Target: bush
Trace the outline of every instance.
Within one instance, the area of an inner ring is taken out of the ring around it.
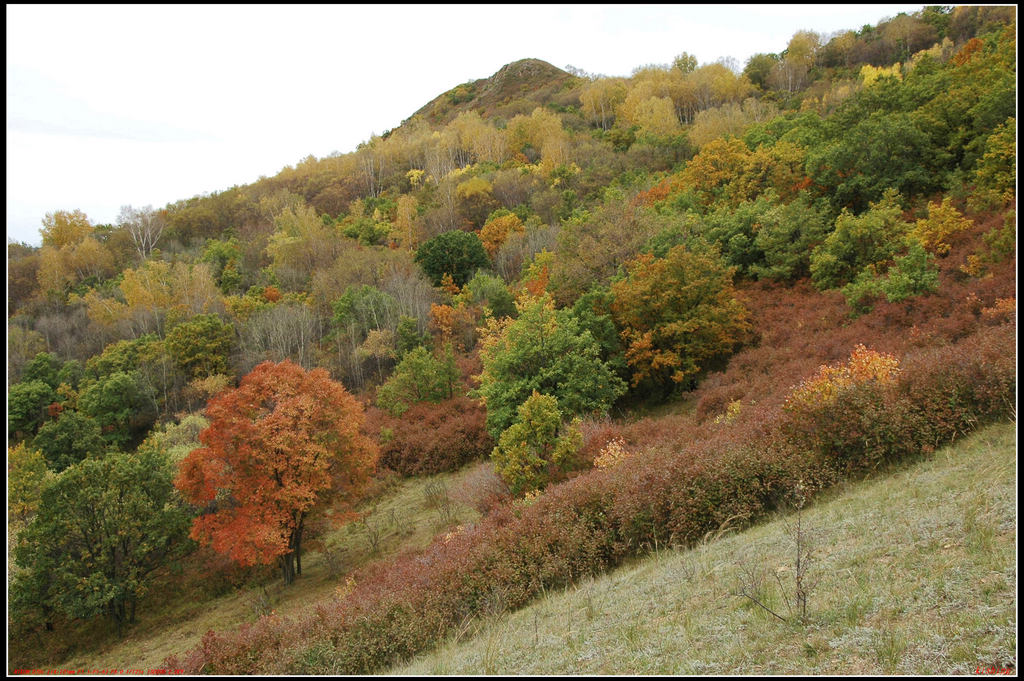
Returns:
[[[506,484],[495,471],[492,463],[486,462],[472,469],[452,492],[453,498],[462,503],[473,508],[484,517],[495,508],[511,499],[511,494]]]
[[[474,400],[459,396],[435,404],[429,403],[415,404],[403,413],[401,418],[380,417],[380,464],[406,476],[430,475],[441,472],[457,470],[472,460],[485,457],[495,446],[485,427],[485,410]]]

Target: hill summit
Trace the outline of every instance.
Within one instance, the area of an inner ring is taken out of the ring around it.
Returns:
[[[505,65],[490,77],[466,82],[440,95],[413,114],[413,118],[419,115],[435,125],[446,124],[463,112],[472,110],[487,118],[498,117],[509,118],[517,114],[529,114],[535,108],[555,100],[556,105],[570,93],[577,80],[574,76],[540,59],[526,58]]]

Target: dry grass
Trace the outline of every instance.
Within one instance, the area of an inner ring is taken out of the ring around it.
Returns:
[[[806,620],[791,615],[786,604],[792,596],[793,543],[791,518],[782,517],[686,551],[664,551],[635,565],[548,596],[531,607],[472,625],[470,631],[391,673],[410,675],[433,674],[968,674],[981,667],[1016,668],[1016,460],[1015,425],[1001,424],[984,429],[926,461],[888,476],[840,488],[802,514],[815,548],[808,577],[818,581],[809,596]],[[782,621],[738,593],[760,569],[759,597],[787,619]]]
[[[458,472],[404,480],[360,509],[366,522],[351,522],[327,533],[323,540],[325,551],[307,550],[303,557],[303,573],[292,587],[284,587],[277,572],[267,569],[265,579],[221,596],[198,601],[193,598],[169,597],[158,588],[139,606],[138,623],[119,640],[111,631],[109,624],[101,620],[74,624],[50,633],[37,632],[27,641],[9,641],[9,668],[80,669],[159,669],[164,658],[193,648],[208,630],[225,631],[256,619],[259,604],[284,615],[295,614],[320,600],[328,600],[352,570],[374,560],[384,560],[404,549],[425,547],[436,533],[447,529],[447,524],[473,522],[480,514],[449,497],[451,505],[447,510],[439,509],[436,500],[440,489],[452,489],[481,463]],[[375,552],[369,535],[377,533]],[[266,602],[260,602],[265,587]]]

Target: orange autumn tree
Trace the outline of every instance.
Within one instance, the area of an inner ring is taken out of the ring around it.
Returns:
[[[253,369],[236,389],[226,391],[210,400],[205,412],[211,424],[198,435],[202,446],[183,459],[175,484],[191,502],[207,510],[193,521],[192,538],[244,565],[265,564],[278,559],[286,585],[301,573],[301,553],[304,522],[312,511],[328,499],[345,505],[367,483],[378,455],[375,443],[359,433],[364,409],[339,383],[332,381],[324,369],[307,370],[287,360],[280,363],[264,362]]]
[[[688,384],[713,361],[727,356],[748,338],[751,331],[748,311],[736,298],[732,281],[733,269],[726,266],[715,248],[707,247],[691,250],[683,244],[670,249],[664,258],[657,258],[650,254],[642,254],[626,265],[627,276],[612,284],[612,314],[625,347],[625,358],[632,372],[633,387],[645,383],[671,392],[674,387]]]

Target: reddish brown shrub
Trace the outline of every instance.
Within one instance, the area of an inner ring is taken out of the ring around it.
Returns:
[[[508,487],[502,479],[494,470],[489,461],[480,464],[467,473],[460,483],[453,489],[452,496],[455,500],[473,508],[482,515],[487,515],[493,509],[512,498]]]
[[[581,449],[577,452],[577,459],[582,467],[589,468],[605,446],[613,440],[622,438],[622,427],[609,418],[597,419],[590,418],[580,421],[580,430],[583,437]]]
[[[384,414],[374,415],[381,423],[378,437],[381,453],[380,463],[406,476],[431,474],[456,470],[470,461],[487,456],[493,448],[494,444],[485,427],[486,412],[477,401],[463,397],[456,397],[436,404],[420,403],[412,406],[400,418],[391,418]]]

